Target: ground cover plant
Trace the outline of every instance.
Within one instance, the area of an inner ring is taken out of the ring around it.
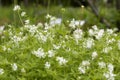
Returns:
[[[13,10],[15,11],[19,18],[22,25],[23,26],[17,26],[9,24],[10,25],[0,26],[0,79],[3,80],[57,80],[119,80],[120,78],[120,34],[114,32],[118,29],[115,28],[111,29],[100,29],[96,26],[98,25],[92,25],[90,29],[84,30],[83,29],[86,23],[85,19],[81,20],[77,20],[75,19],[63,21],[63,20],[64,19],[55,17],[49,14],[45,16],[46,22],[44,23],[38,22],[40,23],[34,24],[29,19],[28,17],[27,19],[27,13],[23,11],[20,7],[21,6],[16,5]]]

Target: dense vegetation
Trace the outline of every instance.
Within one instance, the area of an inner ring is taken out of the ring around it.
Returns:
[[[120,35],[119,33],[115,33],[117,29],[114,27],[111,29],[105,29],[104,25],[100,23],[97,19],[92,13],[87,10],[83,8],[78,9],[74,9],[74,10],[70,8],[66,9],[63,8],[58,10],[60,12],[53,13],[58,15],[56,17],[52,16],[52,12],[48,14],[43,17],[43,15],[39,17],[31,16],[29,17],[26,12],[17,5],[16,5],[13,10],[14,11],[15,21],[0,27],[0,79],[3,80],[17,80],[15,79],[22,80],[119,80],[120,78]],[[101,15],[107,10],[103,10],[103,13],[101,10]],[[107,14],[107,16],[113,17],[113,15]],[[73,11],[73,15],[69,14]],[[57,14],[61,12],[61,15]],[[115,20],[110,20],[111,22]],[[37,20],[41,20],[39,21],[37,23]],[[79,11],[81,11],[80,13],[79,15]]]

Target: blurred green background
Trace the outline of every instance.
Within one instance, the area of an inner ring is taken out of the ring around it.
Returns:
[[[117,22],[118,23],[120,18],[119,17],[119,5],[117,4],[117,0],[0,0],[0,25],[13,24],[14,24],[15,21],[18,24],[20,24],[19,19],[16,13],[13,11],[14,5],[19,4],[23,10],[23,11],[27,12],[28,17],[31,21],[32,23],[45,22],[45,15],[49,14],[54,16],[59,17],[66,21],[67,20],[72,20],[74,18],[78,20],[85,20],[86,22],[86,26],[98,25],[100,27],[105,28],[106,26],[107,25],[103,23],[99,20],[102,18],[104,18],[110,25],[110,27],[116,27],[118,26]],[[96,16],[88,2],[89,1],[91,1],[93,6],[93,8],[97,9],[98,13],[99,16]],[[64,8],[64,12],[63,10]]]

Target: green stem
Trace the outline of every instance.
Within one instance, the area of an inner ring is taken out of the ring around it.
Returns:
[[[51,0],[48,0],[47,12],[48,13],[49,13],[50,1]]]
[[[24,24],[19,13],[19,11],[17,11],[20,21],[24,27]]]

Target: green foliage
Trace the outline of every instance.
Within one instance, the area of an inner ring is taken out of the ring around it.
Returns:
[[[76,20],[76,19],[80,19],[78,17],[74,20],[67,20],[67,12],[70,12],[65,10],[64,14],[62,11],[62,21],[58,18],[50,15],[48,14],[45,19],[46,20],[43,24],[41,22],[33,24],[32,17],[28,17],[27,15],[21,16],[19,16],[19,21],[20,21],[22,25],[17,24],[15,27],[13,22],[11,25],[1,26],[0,41],[0,79],[5,80],[9,79],[12,80],[17,80],[15,79],[22,80],[81,80],[104,80],[108,79],[113,80],[115,79],[118,80],[120,75],[120,60],[119,62],[120,56],[120,52],[119,54],[120,48],[120,34],[113,32],[116,30],[110,29],[100,29],[95,25],[91,27],[92,28],[84,31],[81,29],[88,26],[86,24],[90,21],[91,23],[90,19],[95,20],[92,18],[86,18],[88,13],[89,14],[86,9],[84,12],[87,13],[82,17],[80,14],[82,20]],[[14,10],[17,15],[21,15],[22,11],[21,9],[18,9]],[[91,17],[95,16],[90,13]],[[69,33],[72,31],[73,29],[73,33]],[[87,20],[83,20],[85,17],[86,19]],[[84,24],[84,21],[88,21],[86,22]],[[76,14],[78,14],[77,12],[76,10]]]

